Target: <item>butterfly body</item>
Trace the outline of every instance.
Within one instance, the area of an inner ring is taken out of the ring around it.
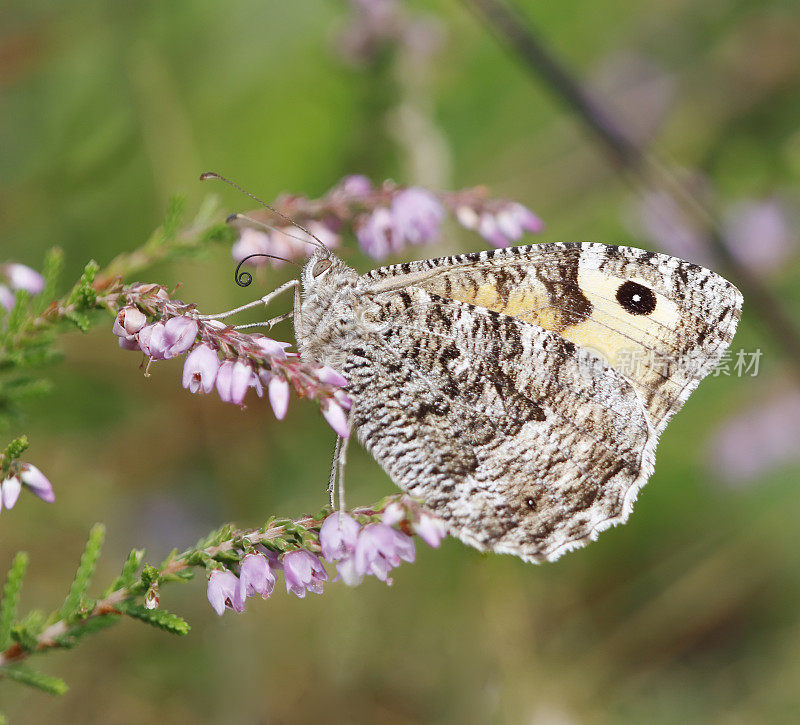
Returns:
[[[530,561],[551,560],[593,538],[602,530],[626,519],[639,490],[651,474],[658,434],[730,344],[740,314],[741,294],[715,273],[680,260],[631,248],[585,243],[532,245],[389,266],[360,275],[329,253],[318,251],[303,270],[303,301],[296,310],[295,327],[301,356],[339,369],[349,381],[348,394],[353,401],[351,424],[361,442],[401,488],[421,498],[444,519],[451,533],[481,550],[510,553]],[[621,353],[653,353],[640,370],[625,373]]]

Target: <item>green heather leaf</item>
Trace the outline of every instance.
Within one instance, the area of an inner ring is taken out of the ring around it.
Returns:
[[[144,587],[148,588],[153,584],[158,582],[160,578],[160,573],[158,569],[150,564],[146,564],[142,570],[141,581]]]
[[[70,627],[68,631],[56,639],[57,643],[61,646],[67,648],[75,647],[84,636],[106,629],[119,621],[121,615],[113,614],[105,614],[88,618]]]
[[[46,622],[45,616],[41,611],[35,610],[27,615],[23,621],[13,626],[11,630],[11,637],[15,641],[26,651],[34,651],[38,645],[38,637],[44,629]]]
[[[201,243],[221,243],[227,245],[232,244],[236,238],[238,233],[236,229],[226,224],[215,224],[203,232],[201,239]]]
[[[179,553],[177,549],[173,549],[167,556],[163,561],[159,567],[159,570],[163,570],[179,556]]]
[[[27,436],[23,435],[11,441],[6,448],[4,452],[4,455],[13,460],[18,458],[29,448],[29,442]]]
[[[28,317],[29,307],[28,303],[31,295],[25,290],[17,290],[15,294],[16,302],[15,307],[10,311],[5,324],[6,325],[5,336],[8,339],[12,338],[20,329]]]
[[[45,257],[42,273],[45,280],[45,286],[43,290],[36,298],[35,309],[36,314],[38,314],[48,307],[55,297],[59,279],[63,266],[63,261],[64,257],[63,252],[60,248],[54,247],[48,251]]]
[[[91,531],[73,582],[68,595],[60,611],[60,618],[69,619],[77,613],[81,605],[81,601],[87,590],[96,566],[105,535],[105,527],[101,524],[96,524]]]
[[[99,270],[99,265],[93,260],[87,264],[79,281],[71,291],[67,300],[67,304],[76,305],[77,311],[69,315],[70,319],[83,329],[81,323],[85,320],[88,326],[88,317],[83,312],[94,307],[98,296],[92,286]]]
[[[228,550],[220,551],[213,555],[213,559],[219,562],[224,563],[235,563],[240,561],[240,556],[235,550]]]
[[[73,310],[64,317],[70,321],[82,332],[88,332],[91,327],[91,318],[85,313],[77,310]]]
[[[194,578],[195,573],[192,569],[188,568],[162,575],[161,580],[163,582],[183,582],[188,581]]]
[[[115,606],[119,611],[133,618],[135,618],[171,633],[179,635],[187,635],[190,629],[188,622],[179,616],[162,609],[147,609],[142,605],[129,601],[125,601]]]
[[[18,552],[15,557],[8,574],[0,603],[0,651],[5,650],[10,643],[12,626],[16,616],[16,611],[23,578],[28,562],[28,555],[24,552]]]
[[[133,586],[137,580],[137,573],[142,563],[145,552],[143,549],[133,549],[129,554],[124,564],[120,575],[112,583],[105,592],[103,596],[107,596],[116,590]]]
[[[36,688],[53,695],[62,695],[67,692],[68,687],[62,679],[39,672],[23,665],[13,665],[3,669],[3,674],[10,679],[23,684]]]
[[[181,227],[186,203],[185,197],[181,195],[173,195],[170,199],[165,221],[162,228],[162,238],[163,242],[173,241]]]

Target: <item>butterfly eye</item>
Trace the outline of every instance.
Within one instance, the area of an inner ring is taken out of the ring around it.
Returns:
[[[319,276],[329,269],[332,265],[331,260],[327,259],[321,259],[317,261],[312,269],[312,276],[315,278]]]
[[[631,314],[636,315],[649,315],[655,310],[657,302],[656,297],[652,290],[638,283],[631,281],[627,281],[620,286],[616,295],[616,299],[625,310]]]

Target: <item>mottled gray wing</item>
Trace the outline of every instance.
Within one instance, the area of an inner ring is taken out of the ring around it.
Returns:
[[[603,529],[626,520],[637,493],[652,471],[656,437],[639,397],[629,382],[595,355],[545,329],[502,314],[411,288],[360,299],[356,312],[360,333],[349,346],[344,372],[354,404],[351,420],[360,440],[401,489],[421,498],[445,520],[451,533],[478,549],[513,554],[528,560],[551,559],[594,538]]]

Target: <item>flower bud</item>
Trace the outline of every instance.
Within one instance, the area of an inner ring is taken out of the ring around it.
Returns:
[[[198,332],[198,325],[197,321],[189,317],[183,316],[177,316],[170,319],[165,323],[164,336],[166,348],[164,358],[170,358],[182,354],[191,348],[195,342]]]
[[[50,503],[54,502],[55,496],[52,485],[45,475],[37,468],[31,464],[23,463],[19,475],[22,483],[28,488],[38,497],[44,501]]]
[[[112,329],[113,333],[119,336],[131,340],[145,325],[148,319],[137,307],[127,306],[119,310]]]

